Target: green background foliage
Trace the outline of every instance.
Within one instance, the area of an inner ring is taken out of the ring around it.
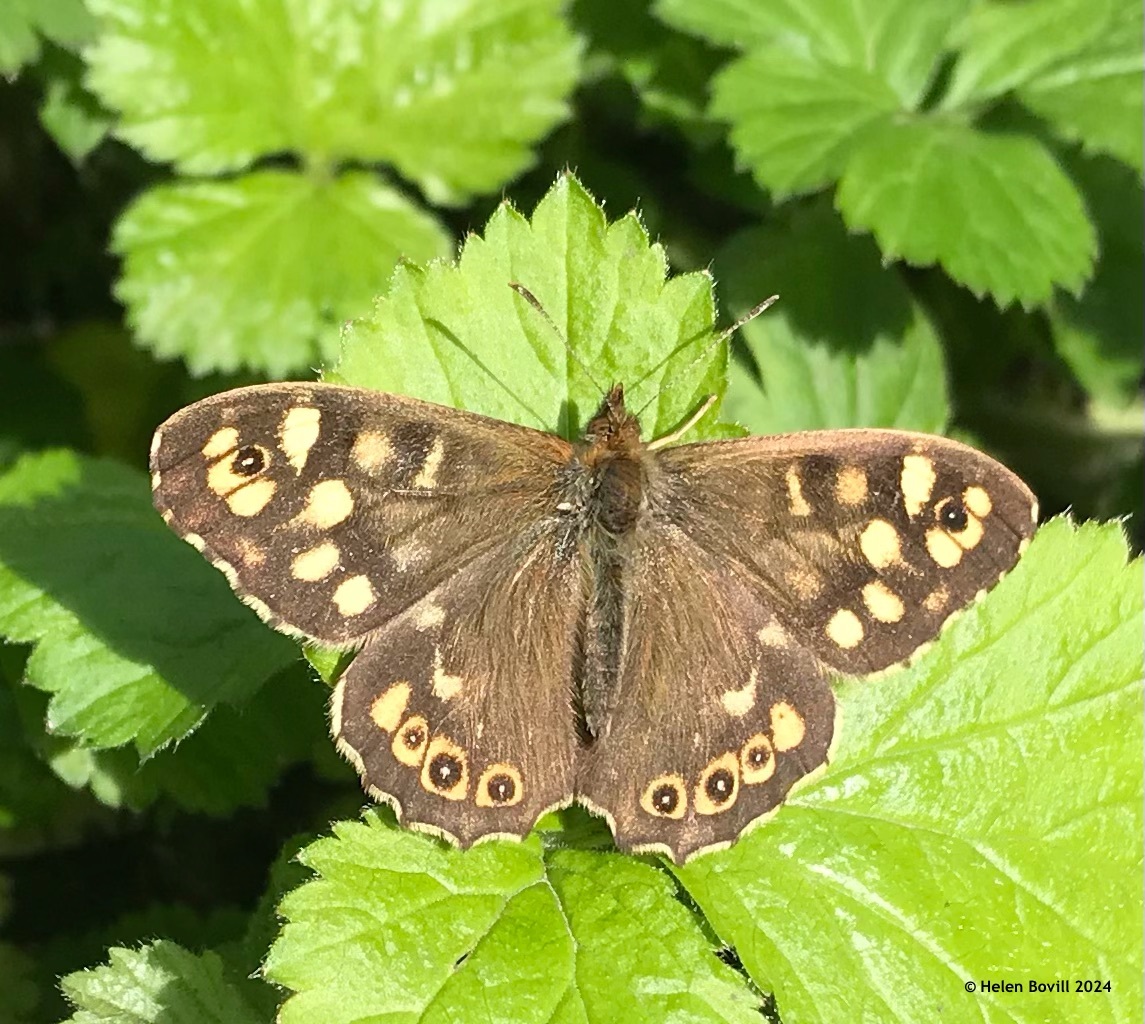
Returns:
[[[246,0],[14,0],[0,5],[0,186],[5,216],[0,287],[0,855],[0,1024],[44,1022],[664,1021],[1133,1021],[1141,1009],[1142,811],[1142,12],[1131,0],[576,0]],[[908,666],[873,679],[836,681],[841,726],[830,764],[733,848],[680,866],[616,854],[603,821],[575,808],[547,817],[527,840],[455,851],[371,809],[326,735],[328,659],[268,630],[151,510],[145,464],[153,428],[180,405],[242,383],[315,377],[420,396],[574,437],[610,382],[624,381],[648,437],[670,431],[709,393],[720,397],[693,438],[871,424],[954,434],[1007,461],[1040,494],[1045,522],[1019,566]],[[717,330],[774,292],[781,300],[724,346],[710,344]],[[1071,992],[1016,995],[968,984],[1068,980]],[[541,299],[552,325],[509,287],[520,281]],[[1073,980],[1109,981],[1108,991],[1073,993]]]

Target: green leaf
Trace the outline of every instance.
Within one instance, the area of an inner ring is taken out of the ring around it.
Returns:
[[[66,48],[74,49],[89,39],[94,30],[94,22],[84,6],[84,0],[5,0],[0,5],[0,75],[13,78],[23,65],[36,60],[41,53],[41,37],[49,39]]]
[[[468,237],[457,264],[401,267],[371,316],[347,326],[341,363],[326,379],[402,393],[573,436],[600,404],[603,389],[615,382],[625,383],[631,409],[650,404],[641,419],[646,437],[671,431],[710,394],[724,392],[724,346],[711,347],[713,313],[710,276],[699,272],[666,279],[667,263],[663,248],[651,242],[634,213],[609,225],[601,208],[571,175],[562,175],[528,220],[504,203],[490,219],[482,236]],[[515,282],[526,286],[545,308],[543,315],[508,285]]]
[[[955,279],[979,295],[987,292],[1003,307],[1016,299],[1026,308],[1047,302],[1055,286],[1078,293],[1093,270],[1097,240],[1078,191],[1044,147],[1032,138],[1016,135],[989,135],[955,123],[919,121],[885,126],[854,153],[838,188],[836,203],[851,230],[872,230],[884,256],[923,266],[937,262]]]
[[[755,51],[733,63],[714,80],[710,115],[731,123],[730,138],[740,164],[750,170],[759,184],[779,199],[792,193],[815,191],[836,180],[845,168],[848,157],[871,129],[889,119],[900,107],[900,100],[884,80],[864,68],[835,65],[773,47]]]
[[[1057,519],[1042,527],[1024,559],[987,599],[960,617],[928,655],[898,674],[841,686],[837,746],[830,768],[794,792],[775,818],[725,854],[700,858],[675,872],[720,938],[735,947],[751,977],[774,995],[788,1021],[883,1020],[933,1022],[937,1013],[950,1020],[1091,1022],[1135,1020],[1143,997],[1140,913],[1142,902],[1142,564],[1126,565],[1126,543],[1117,525],[1079,527]],[[1111,993],[967,993],[966,983],[1074,980],[1109,979]]]
[[[142,343],[164,358],[182,357],[194,374],[250,367],[278,377],[304,369],[337,354],[339,324],[349,316],[365,311],[401,256],[426,260],[446,253],[449,240],[437,223],[371,174],[353,173],[332,179],[267,170],[229,181],[180,183],[155,187],[135,202],[117,222],[112,247],[126,262],[116,290]]]
[[[82,85],[81,80],[84,66],[79,57],[68,53],[51,54],[43,61],[42,76],[45,82],[39,112],[41,124],[72,162],[78,166],[104,138],[113,124],[113,118]]]
[[[81,738],[87,746],[106,747],[132,743],[143,756],[190,732],[216,703],[242,701],[297,655],[291,642],[265,629],[230,593],[222,576],[169,532],[151,506],[145,477],[122,466],[57,452],[24,457],[0,478],[0,633],[17,642],[37,644],[27,664],[27,681],[53,695],[48,712],[49,729]]]
[[[973,7],[959,31],[959,56],[941,104],[946,109],[984,103],[1015,89],[1056,65],[1066,62],[1104,35],[1117,6],[1126,6],[1123,0],[1029,0],[1020,4],[983,0]]]
[[[758,1022],[757,998],[738,975],[718,960],[694,919],[676,899],[669,878],[638,860],[572,850],[543,853],[537,837],[520,844],[498,840],[464,852],[383,822],[375,810],[362,821],[337,823],[334,837],[318,840],[299,857],[320,876],[286,896],[279,910],[288,923],[266,959],[267,978],[294,991],[279,1013],[281,1024],[339,1024],[373,1020],[561,1022],[692,1020]]]
[[[241,807],[265,806],[270,790],[288,766],[308,760],[313,751],[331,749],[326,727],[325,690],[310,681],[301,666],[292,666],[269,681],[240,709],[225,704],[215,708],[193,735],[143,761],[131,748],[91,749],[58,737],[41,738],[42,756],[61,779],[74,788],[87,788],[104,805],[141,810],[162,797],[184,811],[222,817]],[[353,773],[346,765],[345,776],[349,780]]]
[[[470,193],[490,191],[516,175],[532,161],[529,147],[567,115],[566,97],[575,83],[579,47],[559,13],[561,0],[513,0],[492,5],[470,0],[444,6],[424,0],[395,4],[374,0],[348,4],[333,0],[254,0],[237,6],[228,0],[156,3],[152,0],[90,0],[103,30],[89,54],[90,84],[108,106],[122,110],[121,135],[153,159],[175,161],[185,172],[204,173],[243,168],[259,157],[287,150],[303,154],[308,162],[331,163],[348,160],[391,163],[436,202],[460,201]]]
[[[740,330],[758,373],[738,360],[732,362],[725,414],[743,423],[752,433],[771,434],[810,429],[864,426],[898,428],[940,433],[946,428],[948,412],[943,354],[937,334],[897,273],[882,266],[872,240],[848,235],[833,210],[823,203],[796,211],[785,226],[752,229],[733,238],[716,263],[724,300],[736,313],[759,302],[761,288],[779,293],[779,303]]]
[[[1135,169],[1139,178],[1145,171],[1145,127],[1143,123],[1143,13],[1140,4],[1121,3],[1116,5],[1109,30],[1078,55],[1062,66],[1046,71],[1022,87],[1017,94],[1025,105],[1049,123],[1052,129],[1065,140],[1078,142],[1090,153],[1111,155]]]
[[[1125,405],[1138,395],[1145,366],[1141,343],[1145,333],[1145,316],[1140,299],[1140,287],[1145,271],[1141,242],[1141,225],[1145,219],[1145,200],[1140,183],[1129,170],[1109,160],[1075,161],[1070,171],[1085,191],[1086,202],[1099,228],[1101,255],[1095,276],[1079,300],[1067,295],[1057,296],[1050,310],[1050,326],[1055,347],[1090,395],[1116,405]]]
[[[158,941],[134,950],[114,947],[108,951],[109,964],[68,975],[60,981],[63,992],[76,1009],[68,1024],[256,1024],[260,1020],[243,999],[234,983],[225,976],[221,959],[213,953],[194,954],[171,942]]]
[[[967,0],[931,0],[923,4],[912,0],[778,0],[768,3],[745,3],[741,0],[709,0],[701,4],[691,0],[659,0],[656,13],[669,23],[720,44],[750,50],[773,45],[794,57],[816,58],[823,63],[867,71],[886,82],[907,110],[915,108],[926,91],[953,25],[968,5]]]

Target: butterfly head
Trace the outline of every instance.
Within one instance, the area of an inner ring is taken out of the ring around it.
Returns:
[[[587,453],[586,461],[591,462],[608,457],[624,456],[637,457],[641,448],[640,429],[636,416],[629,412],[625,406],[624,385],[617,383],[608,391],[596,413],[587,424],[584,436]]]

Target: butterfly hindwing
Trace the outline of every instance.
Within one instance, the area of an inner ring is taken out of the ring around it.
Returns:
[[[340,749],[355,764],[371,797],[393,804],[403,819],[467,845],[485,835],[524,835],[543,811],[571,801],[577,740],[570,682],[582,588],[578,566],[570,554],[559,554],[550,534],[511,541],[472,563],[424,599],[374,633],[340,680],[333,700],[332,728]]]
[[[567,443],[551,435],[416,400],[360,389],[320,384],[257,385],[214,396],[177,413],[155,433],[151,468],[156,505],[170,525],[229,575],[237,591],[273,624],[335,646],[355,643],[505,539],[499,527],[509,523],[524,529],[546,513],[545,492],[571,449]]]
[[[627,850],[657,849],[680,861],[699,851],[728,844],[753,822],[779,805],[795,782],[825,762],[834,727],[834,698],[823,671],[809,652],[795,644],[747,581],[672,525],[648,519],[637,531],[625,559],[627,575],[622,614],[624,639],[608,706],[588,716],[597,723],[597,734],[583,764],[577,792],[591,805],[607,813],[619,846]]]

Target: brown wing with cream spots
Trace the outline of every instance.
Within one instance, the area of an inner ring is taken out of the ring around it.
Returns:
[[[945,438],[896,431],[841,430],[741,439],[672,448],[656,453],[651,468],[653,514],[685,531],[699,547],[740,568],[790,635],[827,665],[852,674],[870,672],[904,660],[936,635],[946,619],[994,584],[1014,565],[1036,525],[1037,503],[1029,489],[1009,470],[980,452]]]
[[[170,525],[229,575],[238,593],[275,626],[333,645],[352,645],[435,589],[449,577],[504,542],[503,523],[521,532],[555,514],[549,488],[572,450],[563,440],[540,432],[408,398],[333,385],[281,384],[239,389],[201,401],[172,416],[155,434],[151,462],[155,504]]]
[[[392,805],[404,821],[464,845],[491,835],[523,836],[543,811],[571,800],[577,740],[572,690],[573,655],[583,603],[581,575],[572,550],[560,552],[550,533],[532,538],[527,532],[501,550],[479,558],[371,636],[337,685],[332,706],[332,729],[340,750],[358,769],[368,794]]]
[[[578,799],[607,816],[621,850],[660,850],[679,862],[705,849],[731,844],[744,829],[781,803],[794,783],[825,762],[834,727],[834,698],[822,670],[811,653],[797,645],[762,600],[757,588],[717,554],[702,548],[677,528],[644,520],[625,558],[622,647],[613,685],[601,694],[603,706],[585,708],[598,733],[583,759],[577,785]]]

